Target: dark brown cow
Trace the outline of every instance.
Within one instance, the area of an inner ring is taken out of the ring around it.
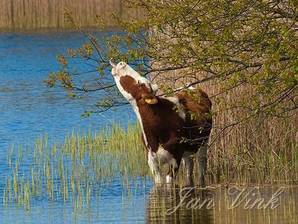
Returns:
[[[160,97],[156,96],[157,86],[153,84],[147,79],[143,77],[124,62],[116,64],[110,62],[112,66],[112,74],[119,90],[132,106],[138,118],[142,131],[142,138],[148,153],[148,163],[154,177],[156,183],[162,183],[163,181],[159,165],[169,164],[170,168],[166,178],[166,183],[171,183],[176,175],[181,161],[183,161],[186,167],[188,184],[192,184],[193,164],[192,155],[198,152],[199,170],[199,181],[200,186],[205,186],[205,174],[207,163],[207,145],[212,125],[212,121],[210,113],[211,107],[211,103],[206,93],[201,90],[181,90],[173,97]]]

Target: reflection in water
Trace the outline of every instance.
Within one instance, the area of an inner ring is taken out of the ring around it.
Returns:
[[[146,221],[148,223],[201,223],[208,224],[213,222],[212,210],[208,209],[209,203],[213,203],[212,198],[212,194],[208,191],[204,191],[197,189],[183,188],[185,189],[175,188],[171,188],[164,186],[166,187],[155,187],[150,191],[147,207],[146,216],[147,214]]]
[[[154,187],[149,194],[146,211],[146,222],[149,223],[228,223],[280,223],[298,223],[297,203],[298,201],[298,186],[288,187],[237,187],[233,186],[226,188],[211,188],[207,190],[184,188]]]
[[[276,224],[285,223],[297,223],[298,219],[297,209],[298,195],[298,190],[297,186],[291,187],[270,186],[266,187],[230,187],[226,189],[220,189],[215,191],[214,198],[215,203],[214,212],[214,219],[215,223],[278,223]]]

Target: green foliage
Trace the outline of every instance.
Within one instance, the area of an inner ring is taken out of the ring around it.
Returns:
[[[218,96],[225,94],[240,86],[251,89],[251,95],[231,106],[246,108],[251,117],[261,113],[274,116],[282,116],[297,110],[297,85],[298,81],[297,66],[298,60],[297,53],[298,48],[296,25],[297,13],[295,1],[270,1],[246,0],[234,1],[226,0],[222,1],[206,0],[202,1],[192,0],[175,1],[167,0],[162,1],[154,0],[147,1],[137,0],[130,0],[126,3],[131,7],[141,7],[146,14],[136,20],[125,21],[114,15],[113,17],[123,32],[110,36],[100,43],[93,35],[85,33],[90,41],[77,50],[69,50],[66,56],[59,56],[58,60],[61,65],[61,71],[50,75],[47,84],[51,87],[60,82],[64,88],[81,90],[87,92],[88,88],[79,87],[74,83],[68,64],[68,59],[79,58],[85,61],[93,61],[96,65],[96,70],[103,76],[111,74],[105,69],[109,68],[108,59],[112,58],[116,61],[124,60],[135,66],[137,70],[146,75],[157,71],[159,77],[167,76],[169,71],[183,71],[175,78],[191,79],[190,86],[206,82],[215,82],[220,84],[222,92]],[[101,90],[108,86],[114,87],[103,78],[96,89]],[[164,93],[171,94],[173,86],[162,82]],[[105,100],[102,104],[96,104],[100,110],[106,107],[114,107]],[[68,17],[75,25],[70,13]],[[116,106],[121,101],[114,101]]]

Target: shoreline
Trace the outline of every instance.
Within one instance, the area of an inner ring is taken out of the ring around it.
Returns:
[[[122,31],[119,27],[115,26],[111,26],[107,27],[103,30],[100,30],[100,28],[93,26],[89,27],[84,27],[79,29],[69,28],[50,28],[52,27],[46,28],[41,28],[25,29],[15,28],[17,29],[4,28],[0,28],[0,35],[7,34],[13,34],[11,33],[18,34],[40,34],[47,33],[70,32],[68,33],[75,32],[120,32]]]

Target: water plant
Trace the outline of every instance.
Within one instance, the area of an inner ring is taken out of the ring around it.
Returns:
[[[131,124],[124,128],[119,125],[114,125],[104,128],[98,133],[89,132],[82,135],[73,132],[67,136],[62,144],[50,144],[47,136],[37,139],[33,149],[27,149],[17,148],[9,153],[7,161],[11,171],[7,177],[6,186],[3,192],[3,204],[15,203],[23,205],[25,209],[30,209],[30,204],[36,199],[59,200],[63,202],[71,201],[75,209],[90,206],[90,198],[99,198],[102,187],[110,184],[115,180],[120,182],[125,195],[130,193],[131,189],[138,189],[134,186],[141,184],[144,188],[150,178],[145,152],[140,136],[140,129],[136,124]],[[273,184],[280,183],[295,184],[297,179],[298,153],[296,149],[296,145],[292,144],[280,149],[278,153],[268,146],[257,151],[249,151],[244,144],[242,149],[230,148],[225,153],[209,148],[209,163],[207,175],[209,185],[220,184]],[[183,168],[178,175],[178,185],[184,186]]]

